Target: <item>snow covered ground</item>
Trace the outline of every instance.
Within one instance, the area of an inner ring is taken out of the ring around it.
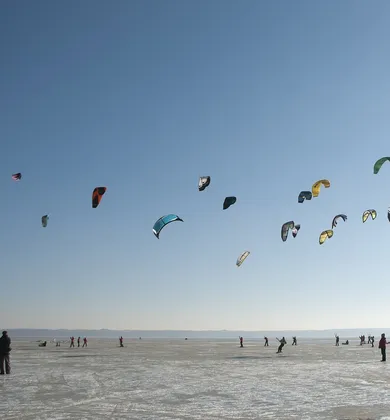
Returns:
[[[100,339],[89,341],[88,348],[72,349],[63,343],[59,348],[52,344],[40,349],[36,342],[14,340],[12,346],[12,375],[0,377],[0,416],[2,420],[129,419],[161,420],[170,419],[235,419],[344,419],[390,419],[390,357],[388,363],[381,363],[378,349],[367,345],[360,347],[356,341],[347,346],[335,347],[333,341],[313,340],[298,341],[298,347],[291,347],[291,338],[287,337],[288,342],[282,355],[276,355],[276,341],[271,341],[269,348],[263,348],[263,341],[244,341],[244,348],[239,348],[238,341],[220,340],[212,341],[190,340],[125,340],[125,348],[120,348],[117,341]]]

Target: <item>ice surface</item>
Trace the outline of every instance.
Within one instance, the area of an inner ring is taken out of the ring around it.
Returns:
[[[12,375],[0,377],[0,416],[1,420],[130,419],[160,420],[171,419],[278,419],[320,420],[325,419],[390,419],[390,365],[380,362],[379,349],[366,345],[361,347],[356,343],[346,346],[335,347],[332,341],[298,341],[298,347],[291,346],[291,338],[282,355],[276,355],[276,342],[272,341],[270,347],[264,349],[262,341],[244,341],[244,348],[239,348],[238,341],[164,340],[125,340],[125,348],[120,348],[116,340],[90,339],[87,348],[70,348],[63,343],[60,348],[48,343],[48,348],[39,348],[36,342],[13,340],[11,357]]]

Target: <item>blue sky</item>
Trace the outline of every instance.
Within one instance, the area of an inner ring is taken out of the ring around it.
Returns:
[[[379,327],[390,325],[388,260],[390,253],[387,209],[390,204],[390,163],[385,164],[377,176],[372,175],[374,161],[390,154],[390,110],[389,2],[379,1],[373,5],[362,1],[295,2],[231,1],[71,1],[64,3],[38,0],[2,3],[0,18],[0,181],[1,185],[0,274],[0,323],[5,327],[155,329],[231,329],[244,330]],[[298,193],[322,178],[330,179],[332,186],[310,202],[297,204]],[[165,227],[158,241],[152,233],[153,222],[166,213],[176,213],[185,220]],[[339,212],[349,215],[347,223],[339,222],[332,239],[320,246],[317,238]],[[280,226],[290,219],[302,224],[297,239],[280,240]],[[95,186],[108,187],[99,208],[91,209],[91,193]],[[361,213],[370,207],[378,210],[378,219],[362,224]],[[198,176],[211,175],[211,185],[203,193],[197,190]],[[223,212],[223,199],[231,194],[237,196],[237,204]],[[236,257],[246,249],[252,252],[240,269],[235,266]],[[50,212],[49,226],[43,230],[39,219]],[[10,174],[21,171],[24,177],[20,183],[13,182]]]

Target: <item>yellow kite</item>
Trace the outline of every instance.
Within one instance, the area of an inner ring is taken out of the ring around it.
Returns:
[[[320,235],[319,239],[319,243],[320,245],[324,243],[327,238],[331,238],[333,235],[333,230],[324,230]]]
[[[372,209],[371,209],[364,211],[364,212],[362,216],[362,220],[364,224],[367,220],[370,215],[373,221],[374,219],[375,221],[376,216],[377,218],[377,214],[376,210]]]
[[[330,181],[325,179],[323,179],[314,183],[312,187],[312,196],[317,198],[320,192],[321,184],[326,188],[329,188],[330,186]]]

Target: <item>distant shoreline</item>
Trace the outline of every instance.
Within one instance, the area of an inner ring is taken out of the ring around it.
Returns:
[[[264,335],[270,338],[282,336],[289,337],[294,335],[301,338],[320,339],[320,338],[327,339],[333,338],[336,332],[342,338],[358,338],[361,334],[378,336],[383,332],[387,333],[387,328],[370,328],[342,329],[312,330],[271,330],[265,331],[213,330],[118,330],[102,329],[98,330],[78,329],[37,329],[15,328],[8,328],[9,335],[15,338],[40,338],[45,337],[50,338],[76,336],[87,336],[91,338],[117,338],[122,335],[126,338],[131,338],[172,339],[178,338],[207,339],[236,339],[240,334],[247,339],[263,339]]]

